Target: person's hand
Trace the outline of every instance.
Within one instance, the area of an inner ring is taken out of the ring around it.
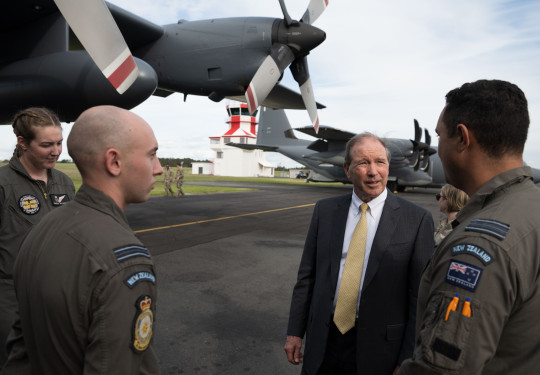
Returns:
[[[295,365],[302,363],[303,354],[301,351],[302,342],[302,338],[295,336],[287,336],[286,343],[284,349],[287,355],[287,358],[289,362]]]

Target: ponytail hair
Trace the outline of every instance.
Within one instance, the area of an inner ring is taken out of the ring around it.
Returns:
[[[18,137],[20,136],[29,142],[36,138],[35,127],[41,127],[56,126],[61,127],[60,121],[57,115],[52,111],[46,108],[40,107],[31,107],[18,112],[14,117],[12,125],[14,134]],[[17,142],[13,156],[19,157],[23,155],[23,150]]]

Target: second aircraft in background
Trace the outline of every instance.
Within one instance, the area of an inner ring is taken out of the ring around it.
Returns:
[[[275,110],[261,107],[256,144],[228,144],[245,149],[259,149],[278,152],[303,165],[311,170],[308,179],[312,181],[333,181],[349,183],[343,167],[346,142],[356,134],[331,127],[321,125],[317,135],[311,126],[293,129],[318,138],[314,141],[297,138],[289,122],[284,110]],[[415,135],[414,140],[399,138],[383,138],[391,152],[390,169],[388,180],[388,188],[393,191],[402,191],[407,187],[440,187],[446,184],[443,168],[437,152],[437,147],[431,146],[431,138],[428,131],[424,129],[424,142],[421,141],[422,131],[417,121],[414,119]],[[535,183],[540,182],[540,170],[533,169]]]

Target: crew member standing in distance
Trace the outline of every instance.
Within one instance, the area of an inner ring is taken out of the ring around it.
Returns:
[[[288,360],[293,364],[303,363],[302,374],[352,374],[393,375],[404,359],[412,354],[416,317],[417,289],[422,271],[433,250],[433,219],[428,211],[391,193],[386,187],[389,170],[389,152],[382,140],[369,132],[352,137],[346,145],[345,171],[353,186],[353,193],[319,201],[315,207],[304,249],[292,298],[285,350]],[[302,341],[306,335],[305,356],[301,353]]]

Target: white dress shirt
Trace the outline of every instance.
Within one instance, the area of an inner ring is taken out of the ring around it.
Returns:
[[[385,201],[387,197],[387,190],[385,189],[379,196],[368,202],[368,210],[366,211],[367,219],[367,232],[366,247],[359,293],[361,293],[372,245],[380,220],[382,214]],[[347,219],[343,244],[338,281],[333,304],[334,309],[335,309],[343,271],[352,235],[356,226],[360,219],[361,215],[360,205],[364,202],[357,196],[353,189],[352,198]],[[358,298],[357,313],[360,302],[360,298]]]

